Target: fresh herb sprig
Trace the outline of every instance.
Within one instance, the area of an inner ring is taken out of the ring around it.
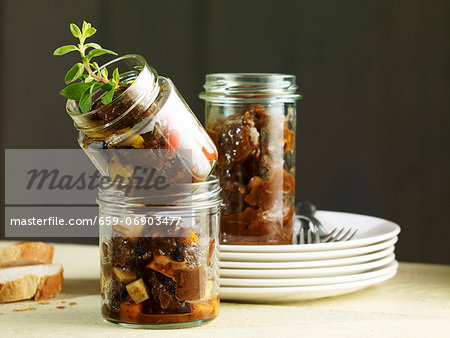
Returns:
[[[106,54],[119,55],[113,51],[107,49],[103,49],[99,44],[93,42],[85,43],[86,39],[95,34],[97,30],[84,20],[81,29],[75,24],[71,22],[70,26],[70,30],[74,37],[79,38],[79,43],[77,46],[73,45],[67,45],[57,48],[52,55],[58,56],[63,55],[76,50],[80,53],[82,62],[76,64],[65,74],[65,83],[68,84],[59,94],[66,98],[79,101],[78,106],[80,113],[86,113],[91,109],[92,103],[92,95],[95,90],[100,88],[106,92],[100,101],[104,104],[108,104],[112,101],[115,89],[119,86],[119,72],[117,67],[113,70],[112,78],[108,78],[108,70],[104,67],[100,69],[99,65],[94,61],[92,61],[92,58]],[[81,80],[79,82],[71,83],[77,80]]]

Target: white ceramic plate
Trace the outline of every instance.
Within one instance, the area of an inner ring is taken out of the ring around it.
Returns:
[[[262,262],[276,262],[299,261],[331,259],[359,256],[360,255],[371,253],[385,249],[395,244],[398,239],[396,235],[395,237],[383,242],[371,245],[346,249],[321,251],[303,252],[275,252],[271,253],[261,252],[220,252],[220,261],[226,261],[251,262],[257,261]]]
[[[364,280],[378,277],[388,273],[397,268],[397,264],[395,260],[391,262],[391,263],[369,271],[361,273],[347,275],[326,277],[293,278],[282,278],[262,279],[258,278],[254,279],[246,278],[220,278],[220,286],[252,287],[275,287],[319,285],[344,283]]]
[[[320,277],[340,276],[360,273],[383,266],[392,262],[395,258],[395,254],[390,254],[390,255],[381,259],[370,262],[360,264],[340,266],[316,268],[290,269],[232,269],[220,268],[220,278],[297,278]]]
[[[286,287],[228,287],[224,286],[220,288],[220,296],[222,301],[223,300],[258,303],[277,302],[286,302],[307,300],[335,296],[350,293],[387,280],[393,277],[397,272],[397,265],[396,268],[381,276],[369,279],[344,283],[325,285],[308,286]]]
[[[391,246],[383,250],[373,253],[358,256],[334,259],[317,260],[307,261],[279,262],[247,262],[225,261],[219,261],[220,268],[237,269],[287,269],[304,268],[323,267],[340,266],[373,261],[387,256],[393,253],[395,246]]]
[[[345,249],[364,246],[384,241],[398,235],[400,231],[400,227],[394,223],[380,218],[369,216],[349,213],[326,211],[317,211],[317,217],[326,224],[328,224],[327,228],[338,227],[354,227],[359,229],[357,233],[353,239],[349,241],[341,242],[313,244],[293,245],[221,245],[219,249],[223,252],[304,252]]]

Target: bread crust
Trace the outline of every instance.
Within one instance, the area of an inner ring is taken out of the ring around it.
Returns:
[[[0,303],[12,302],[15,301],[29,299],[33,297],[36,293],[37,288],[39,284],[40,277],[36,275],[27,275],[19,279],[5,282],[4,284],[0,284]]]
[[[35,293],[34,300],[40,300],[54,297],[59,294],[62,289],[63,283],[63,269],[62,266],[60,270],[57,274],[48,276],[43,276]]]
[[[63,283],[63,269],[61,265],[57,273],[52,275],[45,275],[39,276],[35,274],[27,274],[22,277],[15,280],[7,281],[0,283],[0,303],[12,302],[16,301],[29,299],[40,300],[56,296],[62,289]]]
[[[42,264],[49,264],[52,262],[54,251],[54,247],[50,245],[43,242],[22,242],[10,246],[5,248],[0,248],[0,268],[19,266]]]

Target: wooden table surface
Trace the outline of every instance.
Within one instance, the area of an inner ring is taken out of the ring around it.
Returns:
[[[351,294],[316,300],[279,304],[242,304],[222,302],[219,317],[206,325],[187,329],[151,331],[147,330],[129,329],[104,321],[100,315],[99,274],[99,251],[97,246],[61,244],[55,244],[55,262],[64,263],[65,279],[63,292],[56,299],[50,299],[48,305],[30,301],[0,305],[0,337],[24,336],[28,337],[56,335],[61,336],[77,336],[114,337],[125,336],[138,337],[142,336],[167,337],[319,337],[450,337],[450,266],[401,262],[398,274],[390,280]],[[0,241],[0,246],[9,246],[12,242]]]

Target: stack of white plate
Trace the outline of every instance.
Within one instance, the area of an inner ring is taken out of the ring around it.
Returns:
[[[324,224],[330,224],[337,227],[355,227],[359,229],[357,234],[351,241],[329,243],[294,245],[220,245],[220,295],[223,300],[258,302],[294,301],[312,299],[339,295],[356,291],[392,278],[397,272],[398,263],[395,259],[394,246],[397,241],[400,228],[397,224],[375,217],[338,212],[318,211],[316,215]]]

